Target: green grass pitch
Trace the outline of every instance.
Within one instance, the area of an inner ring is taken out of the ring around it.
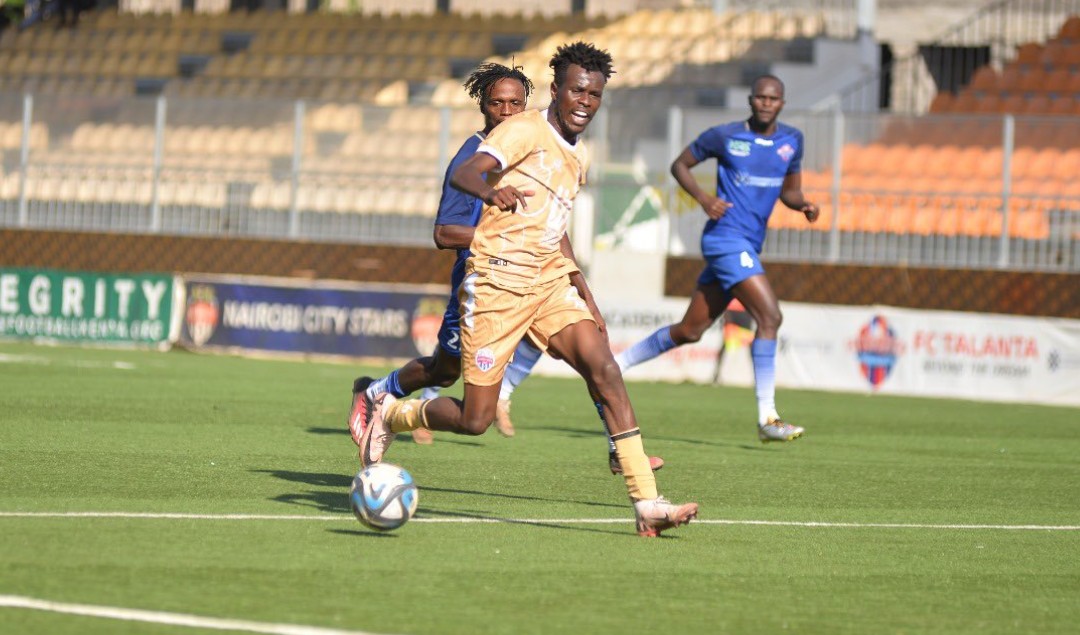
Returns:
[[[352,377],[385,368],[188,354],[40,346],[3,341],[0,354],[0,596],[277,625],[381,633],[859,633],[1076,633],[1080,615],[1080,409],[783,390],[778,395],[783,414],[808,429],[805,437],[791,444],[763,446],[755,440],[753,391],[743,388],[634,383],[629,386],[649,453],[664,456],[668,465],[657,474],[660,491],[675,501],[699,501],[702,521],[650,540],[636,537],[623,483],[606,469],[606,443],[580,380],[530,378],[514,395],[515,438],[438,435],[434,446],[421,447],[401,437],[386,458],[411,470],[421,489],[417,519],[392,533],[366,531],[348,511],[347,490],[358,465],[344,422]],[[0,606],[0,633],[165,634],[213,632],[203,628]]]

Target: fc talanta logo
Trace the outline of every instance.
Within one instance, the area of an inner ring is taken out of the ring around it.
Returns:
[[[214,285],[192,285],[189,291],[185,315],[185,320],[192,342],[197,346],[202,346],[212,337],[220,320],[220,312]]]

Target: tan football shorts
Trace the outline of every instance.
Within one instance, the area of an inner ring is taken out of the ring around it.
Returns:
[[[465,383],[480,386],[490,386],[500,382],[518,344],[526,336],[543,351],[547,349],[550,338],[566,327],[584,320],[596,322],[567,275],[546,284],[526,289],[512,289],[495,286],[482,274],[473,273],[466,277],[459,290],[459,300],[461,304],[462,372]]]

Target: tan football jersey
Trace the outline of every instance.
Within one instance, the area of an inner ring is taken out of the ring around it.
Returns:
[[[547,121],[547,111],[532,110],[514,116],[495,127],[477,150],[491,155],[500,163],[499,169],[487,173],[488,184],[498,188],[512,185],[522,192],[534,192],[527,200],[528,209],[518,208],[516,212],[506,212],[485,204],[474,236],[466,272],[482,274],[501,287],[526,288],[545,283],[579,270],[571,260],[563,256],[559,248],[560,240],[566,232],[574,200],[584,183],[589,165],[587,151],[581,138],[573,145],[565,141]]]

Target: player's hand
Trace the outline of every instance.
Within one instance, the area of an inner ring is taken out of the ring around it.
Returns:
[[[706,201],[701,206],[710,219],[715,220],[719,220],[733,204],[717,197],[708,197]]]
[[[501,210],[513,213],[517,210],[519,204],[524,211],[528,209],[526,198],[532,196],[536,193],[530,190],[526,191],[520,191],[512,186],[507,186],[501,188],[495,189],[484,199],[487,204],[497,207]]]
[[[819,209],[814,203],[806,202],[800,210],[804,215],[808,222],[812,223],[816,222],[820,213]]]

